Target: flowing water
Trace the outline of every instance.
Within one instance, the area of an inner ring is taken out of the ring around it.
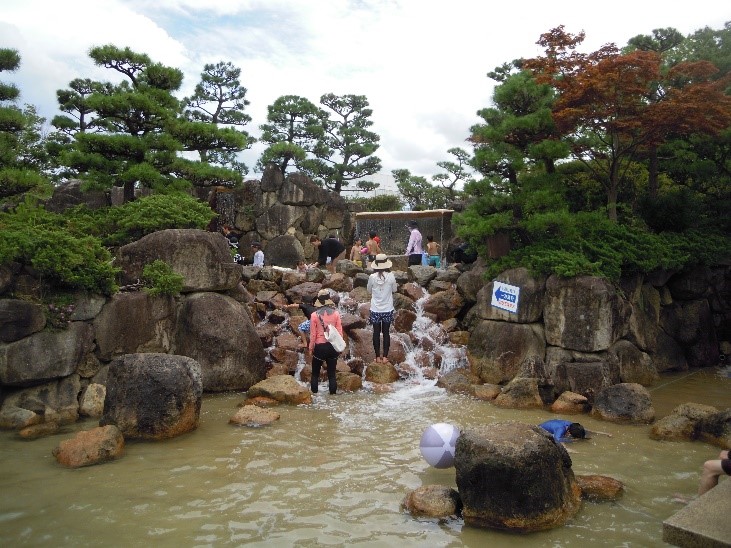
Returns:
[[[614,425],[584,416],[576,418],[590,430],[605,433],[568,445],[576,474],[605,474],[625,483],[625,494],[617,503],[584,503],[579,513],[564,527],[526,536],[466,527],[461,520],[416,519],[399,508],[405,494],[423,485],[438,484],[456,488],[454,468],[435,470],[423,460],[419,448],[421,433],[432,422],[449,422],[463,429],[500,420],[519,420],[533,425],[556,416],[544,410],[508,410],[462,395],[449,394],[418,375],[383,393],[365,382],[364,391],[328,395],[323,387],[311,405],[278,407],[282,419],[267,428],[241,428],[227,423],[244,397],[244,393],[204,394],[198,430],[164,442],[127,442],[124,456],[115,462],[79,469],[65,469],[56,463],[51,450],[76,431],[97,426],[94,420],[80,422],[53,436],[25,442],[10,432],[0,432],[0,545],[5,546],[235,546],[428,546],[432,547],[541,546],[662,546],[662,522],[683,507],[673,499],[675,494],[695,495],[702,462],[717,455],[720,449],[701,442],[659,442],[648,439],[649,426]],[[731,380],[728,369],[717,367],[667,375],[650,390],[658,418],[666,415],[679,403],[691,401],[723,408],[731,407]],[[429,329],[418,322],[416,328],[425,333]]]

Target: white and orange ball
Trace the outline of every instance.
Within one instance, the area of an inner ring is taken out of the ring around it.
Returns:
[[[459,436],[460,432],[456,426],[446,423],[435,423],[426,428],[422,435],[420,443],[420,450],[427,463],[436,468],[448,468],[454,465],[455,449],[456,440]]]

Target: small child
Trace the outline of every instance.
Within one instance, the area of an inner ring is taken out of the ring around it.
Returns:
[[[349,260],[353,262],[359,266],[363,266],[362,259],[361,260],[362,239],[357,237],[356,237],[351,248]]]
[[[365,244],[367,251],[367,259],[368,265],[372,265],[373,261],[374,261],[377,254],[381,253],[380,243],[380,239],[375,231],[369,231],[369,240]]]
[[[428,257],[428,265],[433,266],[437,268],[441,268],[441,260],[439,251],[440,247],[434,240],[433,236],[429,235],[427,238],[427,244],[426,249]]]
[[[254,242],[250,245],[255,251],[253,258],[253,262],[252,265],[256,267],[264,267],[264,254],[261,248],[261,244],[258,242]]]
[[[299,273],[306,273],[308,267],[307,266],[304,261],[305,260],[299,260],[297,263],[296,267],[296,271]]]
[[[310,330],[310,318],[312,314],[316,309],[314,305],[314,297],[306,295],[302,299],[302,303],[298,305],[294,305],[303,311],[306,319],[298,325],[298,333],[301,341],[300,348],[307,348],[308,344],[308,337]]]

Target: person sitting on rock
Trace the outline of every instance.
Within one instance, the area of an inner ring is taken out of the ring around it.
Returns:
[[[552,434],[557,443],[571,441],[575,439],[586,439],[586,431],[581,424],[561,419],[554,419],[543,422],[538,426]]]
[[[699,496],[707,492],[718,484],[720,475],[725,474],[731,476],[731,459],[729,455],[729,450],[722,450],[719,455],[718,459],[710,460],[706,461],[703,466],[699,488],[698,492]]]

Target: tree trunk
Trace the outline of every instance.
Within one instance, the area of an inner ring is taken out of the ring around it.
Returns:
[[[124,204],[129,202],[134,201],[135,196],[134,195],[134,188],[135,184],[132,180],[124,183],[124,187],[123,196]]]
[[[651,145],[649,151],[649,157],[648,168],[649,172],[648,177],[648,196],[653,200],[657,198],[658,190],[658,163],[657,148],[655,145]]]

